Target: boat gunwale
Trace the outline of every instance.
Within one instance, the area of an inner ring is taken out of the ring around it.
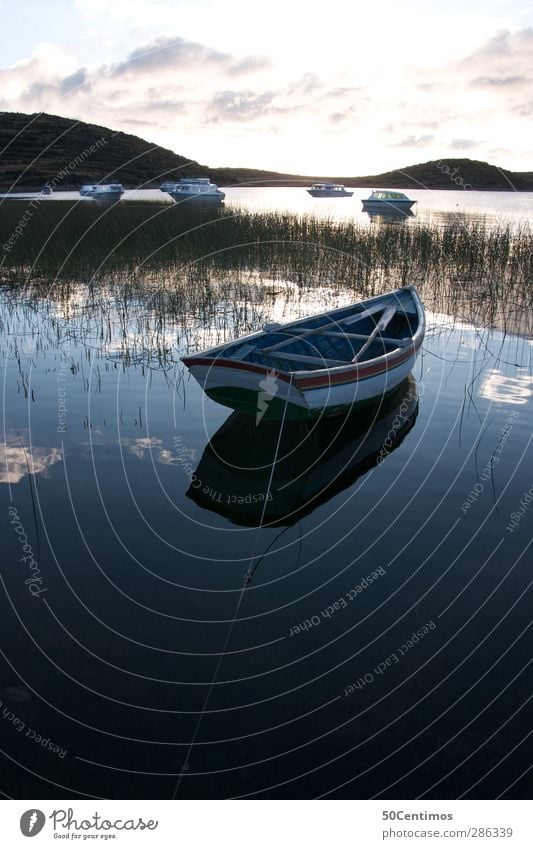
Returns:
[[[181,358],[185,366],[189,368],[194,365],[209,366],[214,369],[223,368],[230,368],[262,374],[272,374],[285,380],[291,380],[300,383],[307,378],[321,378],[327,375],[341,376],[346,372],[355,372],[354,380],[364,379],[364,370],[377,365],[385,366],[382,371],[388,370],[386,364],[393,362],[395,367],[417,353],[425,333],[425,314],[415,285],[409,285],[393,291],[338,308],[330,312],[325,311],[317,316],[331,317],[340,312],[344,312],[352,306],[366,305],[379,300],[388,298],[406,290],[410,292],[419,322],[417,329],[410,339],[409,344],[397,347],[391,351],[360,363],[348,362],[342,365],[315,369],[293,370],[280,369],[275,366],[268,366],[257,363],[249,363],[244,360],[225,358],[212,355],[231,344],[218,345],[195,354],[187,355]],[[245,342],[263,335],[267,331],[261,330],[237,338],[234,342]],[[288,324],[295,326],[309,321],[309,315]]]

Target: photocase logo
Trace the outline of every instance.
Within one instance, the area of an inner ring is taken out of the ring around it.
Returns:
[[[256,426],[259,424],[266,412],[269,404],[277,393],[279,387],[276,378],[276,372],[273,370],[269,370],[266,377],[259,382],[259,385],[262,391],[258,395],[258,409],[256,415]]]
[[[44,826],[46,821],[45,813],[37,809],[31,809],[22,814],[20,821],[20,828],[23,835],[27,837],[33,837],[40,833]]]

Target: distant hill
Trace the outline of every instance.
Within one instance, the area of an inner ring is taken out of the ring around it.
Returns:
[[[353,186],[365,186],[411,189],[460,189],[464,187],[475,190],[510,191],[533,191],[533,172],[512,172],[481,161],[451,158],[428,162],[377,175],[354,179],[347,178],[345,182]]]
[[[38,189],[49,180],[55,189],[78,189],[82,184],[102,181],[123,183],[127,188],[142,187],[157,187],[163,179],[178,179],[182,176],[209,176],[221,186],[236,185],[304,185],[317,180],[333,180],[354,187],[383,187],[405,189],[456,189],[466,185],[469,189],[533,191],[533,172],[515,173],[483,162],[466,159],[445,159],[411,166],[382,174],[357,177],[336,177],[293,175],[253,169],[231,168],[210,168],[135,136],[103,127],[44,113],[32,114],[1,112],[0,117],[0,191],[24,191]]]

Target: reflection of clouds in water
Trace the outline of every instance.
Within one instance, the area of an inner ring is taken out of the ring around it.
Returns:
[[[171,450],[167,449],[161,449],[156,459],[160,462],[167,465],[176,464],[178,460],[175,454]],[[193,449],[191,449],[183,455],[181,455],[184,459],[188,457],[189,459],[194,460],[196,453]]]
[[[21,445],[15,446],[0,442],[0,455],[3,461],[0,466],[0,483],[17,484],[28,474],[28,465],[30,474],[41,474],[45,476],[49,467],[62,461],[62,454],[60,449],[55,447],[47,448],[34,447],[30,449]]]
[[[154,437],[140,437],[135,439],[123,438],[121,439],[121,443],[127,448],[130,453],[134,454],[137,458],[142,460],[145,456],[145,452],[151,452],[162,444],[162,440]]]
[[[135,438],[134,439],[124,438],[120,441],[127,449],[131,453],[139,459],[144,461],[147,453],[152,456],[155,461],[167,465],[183,464],[187,459],[194,460],[196,456],[197,452],[193,449],[180,444],[175,450],[162,447],[163,443],[162,439],[154,437]]]
[[[480,390],[480,397],[489,399],[496,402],[510,404],[516,404],[521,405],[527,403],[533,394],[530,387],[533,383],[533,377],[529,374],[520,374],[515,377],[510,377],[503,374],[497,370],[491,370],[488,374]]]

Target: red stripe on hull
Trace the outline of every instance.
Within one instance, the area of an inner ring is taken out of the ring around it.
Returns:
[[[316,389],[333,385],[359,381],[390,371],[403,363],[417,352],[422,342],[421,338],[415,346],[411,346],[397,355],[389,357],[385,361],[366,366],[356,366],[352,369],[339,371],[333,370],[329,371],[325,374],[314,376],[293,378],[293,385],[299,389]],[[214,368],[235,369],[262,375],[269,374],[274,377],[290,383],[291,374],[260,365],[241,361],[210,357],[204,358],[192,356],[182,358],[183,363],[189,368],[193,366],[210,366]]]
[[[416,347],[411,347],[400,355],[387,359],[384,363],[379,363],[363,368],[355,369],[337,374],[333,372],[325,376],[321,376],[305,378],[299,378],[293,381],[295,386],[301,390],[308,389],[314,389],[337,385],[352,382],[357,382],[389,372],[415,355],[421,343],[422,339]]]

